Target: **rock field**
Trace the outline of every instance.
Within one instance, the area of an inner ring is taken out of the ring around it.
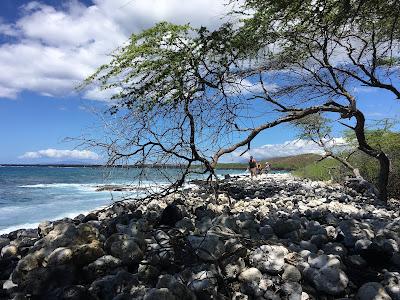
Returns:
[[[23,229],[0,236],[0,299],[115,299],[177,300],[194,299],[354,299],[371,300],[400,299],[400,225],[399,202],[392,199],[386,206],[369,194],[340,185],[298,179],[286,174],[270,174],[252,180],[244,176],[228,178],[221,182],[218,198],[208,185],[200,182],[190,185],[181,191],[158,200],[119,202],[107,208],[74,218],[42,223],[37,229]]]

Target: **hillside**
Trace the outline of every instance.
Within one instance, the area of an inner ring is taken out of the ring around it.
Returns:
[[[309,154],[303,154],[292,156],[282,157],[272,158],[267,161],[272,165],[272,169],[279,170],[295,170],[307,166],[321,158],[321,156],[317,154],[313,154],[311,153]]]

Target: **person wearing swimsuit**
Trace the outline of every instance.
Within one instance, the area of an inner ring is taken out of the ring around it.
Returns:
[[[252,178],[257,175],[257,163],[255,159],[254,160],[253,156],[250,156],[249,165],[249,169],[251,177]]]

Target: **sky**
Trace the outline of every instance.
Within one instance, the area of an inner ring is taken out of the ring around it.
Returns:
[[[48,0],[38,1],[0,0],[0,163],[30,163],[76,161],[98,162],[102,158],[90,150],[75,149],[76,144],[66,142],[66,138],[79,136],[96,124],[97,119],[91,111],[105,109],[108,95],[93,88],[78,92],[75,87],[99,66],[110,59],[110,53],[129,38],[130,34],[139,32],[161,21],[215,28],[226,20],[227,9],[224,0],[76,0],[69,1]],[[253,143],[253,152],[262,158],[321,151],[305,141],[296,141],[296,133],[285,125],[263,132]],[[364,88],[354,92],[361,98],[360,105],[369,120],[400,116],[400,103],[387,93]],[[341,133],[339,128],[335,128],[335,135],[340,139]],[[229,159],[237,160],[237,156],[233,155]]]

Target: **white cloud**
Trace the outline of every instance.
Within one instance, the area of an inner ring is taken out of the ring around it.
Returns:
[[[302,139],[297,139],[295,140],[287,141],[281,144],[266,144],[262,146],[254,148],[247,152],[242,156],[239,155],[244,151],[242,150],[233,152],[231,155],[224,158],[224,161],[228,161],[237,162],[247,159],[252,155],[258,160],[262,160],[271,158],[276,157],[282,157],[303,154],[309,153],[322,154],[324,153],[324,150],[316,144],[314,142]],[[334,148],[340,147],[344,147],[346,143],[345,139],[341,137],[335,138],[331,141],[327,143],[329,147]]]
[[[111,101],[109,100],[113,97],[112,96],[120,92],[121,90],[120,88],[116,88],[112,89],[102,90],[97,87],[91,87],[85,91],[83,97],[85,99],[97,100],[102,101]]]
[[[110,59],[110,53],[117,47],[127,41],[131,33],[140,31],[151,26],[160,21],[168,21],[181,24],[190,23],[195,26],[205,25],[212,28],[223,22],[221,18],[227,14],[226,0],[136,0],[132,1],[122,0],[94,0],[92,5],[87,7],[77,0],[70,0],[61,8],[57,8],[35,1],[30,2],[20,8],[21,17],[14,23],[5,23],[0,21],[0,35],[13,36],[12,42],[0,44],[0,98],[16,98],[21,91],[31,91],[50,96],[65,96],[73,92],[75,86],[102,64]],[[83,97],[97,100],[105,100],[98,93],[89,92]]]
[[[0,98],[4,98],[15,99],[17,97],[18,91],[17,89],[13,88],[4,87],[0,86]]]
[[[45,150],[41,150],[33,152],[27,152],[18,158],[25,159],[31,159],[46,158],[69,159],[74,159],[93,160],[97,160],[99,159],[99,155],[94,152],[87,150],[63,150],[51,149],[47,149]]]
[[[253,82],[247,79],[242,79],[242,80],[234,78],[230,83],[225,85],[224,88],[225,93],[229,95],[233,95],[254,94],[259,94],[264,92],[264,88],[267,92],[270,92],[275,91],[278,87],[278,85],[273,83],[272,84],[268,84],[264,83],[264,87],[259,80],[255,80],[255,82]]]

